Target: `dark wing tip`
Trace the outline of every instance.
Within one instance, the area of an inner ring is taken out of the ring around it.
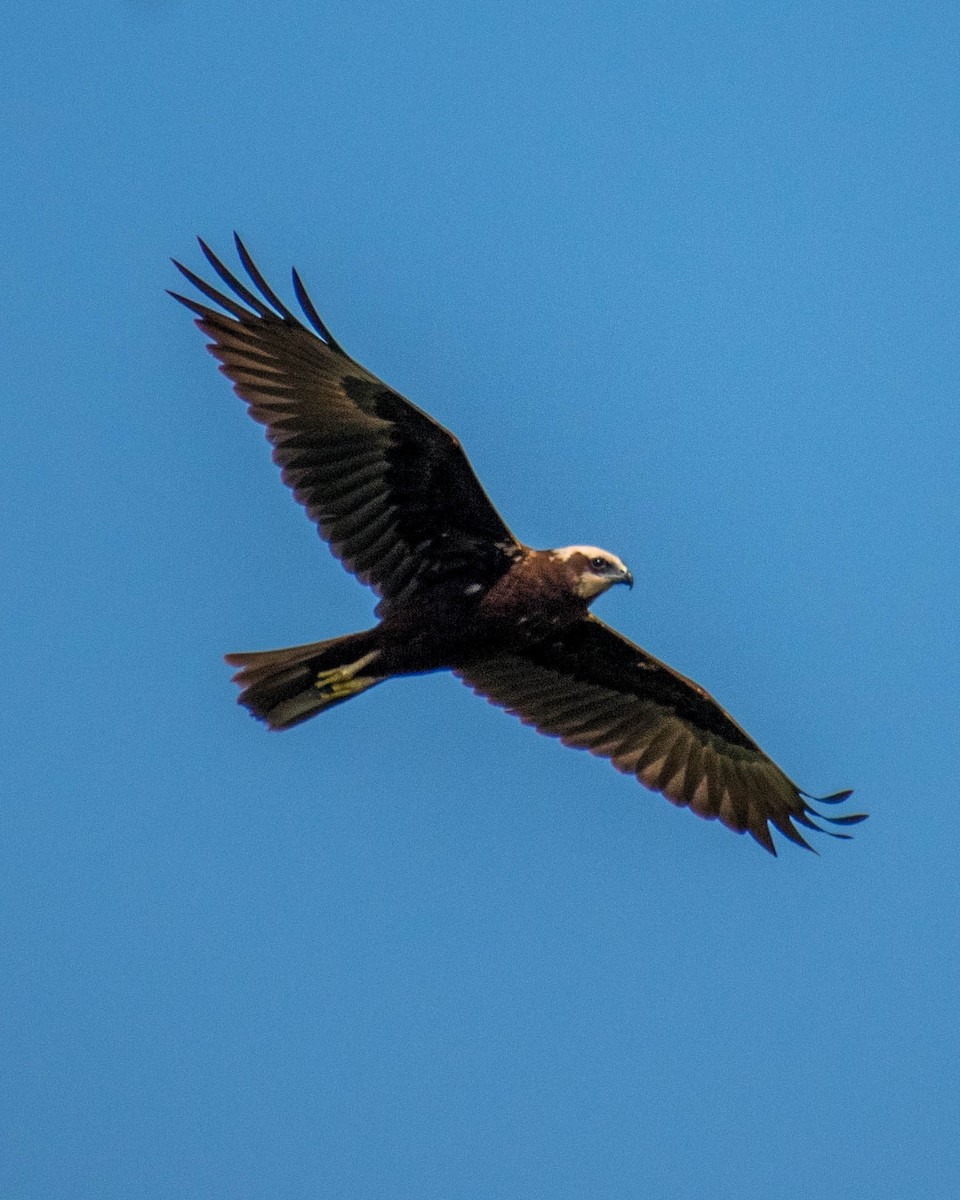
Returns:
[[[297,299],[305,315],[315,330],[334,352],[345,355],[345,352],[330,332],[328,328],[319,315],[308,293],[296,268],[292,268],[292,282]]]
[[[805,811],[812,813],[820,819],[839,826],[852,826],[868,819],[869,813],[859,813],[837,816],[829,816],[805,805]],[[800,796],[805,800],[813,801],[818,804],[840,804],[847,800],[853,793],[853,789],[847,789],[825,796],[817,797],[801,791]],[[832,836],[844,838],[850,837],[849,835],[833,833]],[[831,833],[828,829],[821,832]]]
[[[190,310],[202,319],[211,312],[205,306],[196,301],[170,289],[165,289],[167,294],[172,298]],[[175,260],[171,260],[179,267]]]
[[[301,324],[268,284],[236,231],[233,236],[238,255],[249,277],[263,297],[276,313],[285,321],[295,324]]]
[[[820,797],[814,796],[805,792],[799,793],[803,796],[818,803],[825,803],[832,804],[841,803],[848,799],[853,793],[853,789],[846,789],[835,793]]]
[[[846,826],[858,824],[869,818],[869,814],[863,813],[859,813],[836,817],[827,817],[822,814],[818,814],[822,819],[826,820],[835,825]]]
[[[803,815],[793,814],[781,820],[776,820],[772,822],[778,830],[781,833],[796,845],[816,855],[820,853],[806,839],[793,824],[792,820],[798,820],[806,827],[819,831],[819,827]]]
[[[739,832],[749,832],[755,841],[763,848],[769,852],[772,856],[777,857],[778,853],[769,828],[768,821],[764,820],[756,826],[751,826],[746,829]]]
[[[247,288],[225,265],[201,237],[196,238],[201,250],[210,265],[223,282],[262,319],[277,318],[295,320],[264,283],[258,271],[244,248],[241,256],[241,261],[251,279],[261,292],[262,299]]]
[[[828,816],[804,802],[811,799],[820,804],[838,804],[849,798],[854,793],[852,788],[822,797],[815,797],[798,790],[803,808],[801,812],[793,812],[780,819],[770,819],[775,828],[794,843],[816,854],[816,848],[810,845],[792,822],[797,822],[804,827],[840,840],[851,840],[851,834],[825,828],[816,822],[823,821],[836,826],[847,827],[856,825],[867,819],[869,814],[861,813],[837,816]],[[759,836],[756,829],[750,828],[751,835],[765,848],[775,855],[776,851],[767,829],[767,838]]]
[[[219,291],[190,269],[175,259],[171,260],[183,276],[203,295],[214,304],[221,308],[235,319],[241,321],[251,316],[250,311],[225,294]],[[238,281],[237,282],[215,257],[211,260],[218,263],[217,272],[238,296],[253,307],[258,315],[263,316],[262,306]],[[190,305],[183,297],[175,296],[195,311],[201,310]],[[208,314],[211,310],[205,310],[202,315]]]
[[[236,230],[233,235],[238,256],[245,271],[257,292],[252,290],[227,267],[201,236],[197,238],[200,249],[210,266],[232,295],[219,291],[176,259],[170,259],[174,266],[202,295],[238,320],[250,319],[251,314],[265,321],[278,321],[303,329],[303,323],[279,297],[266,280]],[[345,352],[320,317],[296,269],[292,271],[294,292],[308,322],[331,350],[346,357]],[[171,296],[201,317],[210,317],[211,310],[175,292],[169,291]]]

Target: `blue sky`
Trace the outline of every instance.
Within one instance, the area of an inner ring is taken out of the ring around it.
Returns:
[[[960,23],[950,4],[282,4],[98,3],[21,6],[6,18],[3,109],[4,517],[6,725],[0,859],[1,1196],[19,1199],[586,1197],[954,1198],[960,1189],[958,818],[958,207]],[[710,689],[792,776],[815,793],[851,786],[872,817],[850,844],[819,839],[820,857],[782,845],[780,858],[671,806],[596,760],[535,736],[443,675],[385,686],[284,736],[269,735],[237,707],[222,653],[312,640],[367,626],[373,599],[332,560],[277,478],[267,446],[164,288],[177,285],[170,254],[198,268],[197,232],[227,256],[235,227],[279,289],[296,263],[324,317],[351,353],[458,432],[492,497],[520,538],[539,547],[587,540],[621,554],[638,579],[599,602],[601,616]]]

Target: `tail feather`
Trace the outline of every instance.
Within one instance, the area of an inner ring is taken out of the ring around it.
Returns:
[[[227,654],[227,663],[240,668],[233,680],[242,688],[238,701],[257,718],[277,730],[289,728],[368,689],[389,676],[376,674],[374,667],[379,654],[377,631],[372,630],[326,641],[270,651]]]

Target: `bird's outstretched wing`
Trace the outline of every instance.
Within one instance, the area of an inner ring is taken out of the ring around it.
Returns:
[[[806,804],[808,799],[704,689],[657,660],[592,615],[543,645],[481,658],[456,672],[469,687],[545,734],[560,738],[565,745],[589,750],[677,804],[739,832],[749,832],[764,848],[776,854],[769,823],[797,844],[808,845],[792,822],[823,832],[813,816],[843,827],[865,819],[860,814],[836,818],[824,817]],[[845,791],[819,800],[831,804],[845,800],[851,793]]]
[[[407,599],[420,589],[467,571],[472,582],[492,582],[507,569],[519,545],[481,487],[459,442],[450,432],[347,356],[320,319],[295,270],[293,287],[310,328],[285,306],[268,285],[236,234],[237,252],[255,290],[248,288],[200,241],[205,258],[232,295],[219,291],[181,264],[174,265],[217,309],[175,293],[170,293],[197,315],[197,326],[211,339],[210,350],[257,422],[263,424],[284,478],[345,567],[383,596],[382,608]]]

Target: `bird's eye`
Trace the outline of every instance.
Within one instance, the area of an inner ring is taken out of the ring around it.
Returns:
[[[596,557],[590,560],[590,564],[591,569],[599,573],[603,573],[609,565],[606,559],[600,557]]]

